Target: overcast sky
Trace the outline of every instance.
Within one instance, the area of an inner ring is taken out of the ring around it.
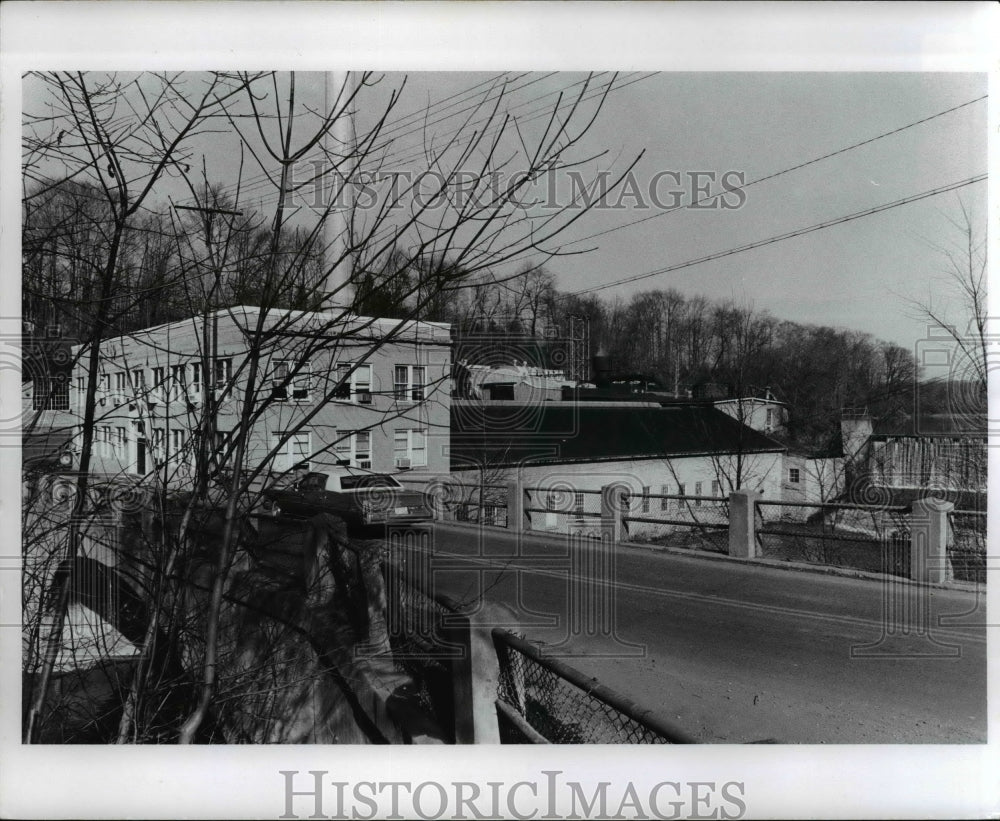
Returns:
[[[676,177],[654,177],[662,171],[689,172],[742,172],[749,182],[921,120],[986,95],[986,75],[898,73],[664,73],[655,75],[621,75],[588,139],[592,148],[608,148],[620,167],[644,150],[635,175],[640,184],[659,178],[663,193]],[[550,266],[563,290],[579,290],[674,265],[874,207],[980,175],[987,170],[985,99],[923,124],[747,189],[743,207],[729,210],[641,208],[625,197],[626,209],[593,212],[586,224],[573,229],[573,238],[624,226],[576,247],[597,246],[591,254],[554,261]],[[601,292],[606,297],[659,287],[748,303],[786,319],[856,328],[911,347],[923,332],[923,323],[912,318],[906,299],[945,301],[949,295],[940,278],[945,262],[935,246],[949,246],[962,239],[949,222],[959,214],[959,196],[973,213],[980,231],[985,221],[986,184],[980,183],[792,239]],[[420,74],[409,76],[410,90],[418,100],[446,96],[487,76]],[[571,84],[579,75],[555,75],[530,87],[534,96]],[[664,215],[630,227],[625,224],[659,212]]]
[[[554,259],[549,265],[562,291],[579,291],[669,267],[873,208],[984,174],[986,163],[986,75],[954,73],[678,73],[624,72],[619,74],[596,121],[581,143],[577,156],[603,155],[584,167],[585,172],[624,170],[639,155],[626,196],[613,195],[608,202],[621,207],[596,209],[564,235],[570,250],[594,249],[586,254]],[[605,298],[626,298],[643,289],[662,288],[746,304],[785,319],[859,329],[912,349],[926,329],[907,300],[932,301],[938,309],[954,299],[942,275],[946,262],[939,250],[963,240],[950,221],[960,216],[960,197],[982,231],[987,185],[982,182],[815,232],[600,291]],[[547,120],[535,114],[579,91],[584,73],[416,72],[385,75],[378,89],[362,98],[356,115],[361,132],[393,89],[406,88],[389,121],[399,139],[387,167],[407,168],[403,158],[420,149],[427,134],[447,138],[470,114],[470,103],[507,81],[508,106],[531,141]],[[675,208],[719,191],[724,174],[733,185],[766,177],[897,129],[902,131],[747,188],[740,208]],[[236,185],[238,147],[236,136],[215,135],[201,145],[212,181]],[[320,105],[324,74],[298,73],[296,94],[299,102]],[[40,99],[30,79],[25,86],[25,107],[30,110]],[[249,160],[244,178],[259,179],[259,171]],[[593,80],[596,89],[612,80],[606,72]],[[263,196],[266,189],[249,185],[244,194]],[[950,317],[965,322],[958,305],[950,306]],[[184,201],[184,190],[163,190]],[[410,117],[429,110],[426,122]]]

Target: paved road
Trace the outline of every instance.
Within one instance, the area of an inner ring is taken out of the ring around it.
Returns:
[[[431,552],[435,587],[460,599],[484,594],[518,609],[526,635],[577,657],[564,659],[643,704],[657,709],[705,742],[854,743],[957,743],[986,741],[986,695],[985,598],[983,594],[772,568],[703,557],[623,547],[611,555],[591,542],[579,543],[571,553],[565,539],[531,537],[520,542],[504,531],[490,530],[485,538],[473,529],[438,525],[422,535]]]

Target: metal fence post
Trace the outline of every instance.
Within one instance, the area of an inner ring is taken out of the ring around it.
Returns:
[[[517,533],[524,532],[526,522],[524,516],[524,494],[521,489],[521,485],[516,481],[507,483],[507,528]]]
[[[955,508],[951,502],[933,498],[924,498],[913,501],[910,526],[911,535],[910,548],[910,578],[914,581],[929,583],[941,583],[952,577],[952,570],[947,554],[949,535],[948,514]]]
[[[729,528],[728,551],[730,556],[745,558],[757,558],[756,525],[756,512],[757,502],[762,494],[753,490],[735,490],[730,493],[729,500]]]

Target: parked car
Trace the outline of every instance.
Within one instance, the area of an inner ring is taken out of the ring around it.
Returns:
[[[342,517],[350,531],[374,526],[405,525],[433,520],[433,509],[429,499],[422,491],[405,489],[394,476],[349,468],[336,468],[325,472],[311,471],[293,479],[283,486],[274,486],[264,491],[260,509],[260,514],[276,518],[304,519],[323,513],[329,513]]]

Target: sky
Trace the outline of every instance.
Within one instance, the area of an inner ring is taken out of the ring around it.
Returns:
[[[742,208],[666,210],[672,203],[667,189],[682,191],[685,205],[693,199],[690,172],[710,172],[717,181],[727,172],[739,172],[750,182],[908,125],[987,95],[985,74],[865,73],[689,73],[621,74],[588,138],[588,146],[609,151],[601,168],[623,167],[641,153],[633,174],[644,193],[659,179],[660,205],[646,197],[622,197],[624,210],[598,209],[571,230],[570,239],[613,230],[572,248],[594,247],[589,254],[553,260],[549,265],[561,290],[577,291],[664,268],[858,212],[983,174],[987,170],[986,99],[810,166],[749,187]],[[599,292],[607,299],[653,288],[674,288],[683,293],[748,304],[784,319],[858,329],[911,348],[923,336],[925,322],[915,318],[910,301],[955,302],[941,274],[947,263],[939,251],[963,240],[951,221],[959,218],[964,202],[981,237],[985,222],[986,184],[978,183],[803,236]],[[483,75],[410,74],[409,85],[442,97],[480,80]],[[558,74],[531,87],[535,95],[570,85],[579,75]],[[951,315],[957,320],[963,315],[955,303]]]
[[[551,259],[547,265],[562,292],[599,288],[604,299],[627,298],[642,290],[664,288],[744,304],[782,319],[857,329],[912,349],[927,332],[912,302],[932,303],[960,326],[967,320],[943,274],[947,262],[940,251],[963,240],[954,224],[964,203],[980,236],[985,220],[986,184],[981,182],[811,233],[614,287],[610,284],[863,211],[986,173],[986,75],[969,73],[753,72],[642,72],[599,73],[592,81],[595,92],[610,82],[611,88],[594,122],[577,147],[579,157],[597,157],[580,168],[581,173],[622,172],[638,157],[630,175],[627,195],[616,194],[576,223],[559,240],[566,250],[589,252]],[[379,74],[380,84],[359,98],[356,115],[360,132],[380,112],[391,90],[403,89],[387,132],[396,136],[388,166],[413,169],[425,138],[447,139],[471,114],[471,102],[495,97],[506,82],[505,102],[529,143],[540,136],[546,117],[539,116],[563,95],[564,105],[579,91],[586,74],[574,72],[510,72],[419,72]],[[223,133],[197,144],[212,180],[232,185],[237,177],[238,139]],[[745,188],[744,197],[728,196],[729,209],[686,207],[719,191],[724,178],[733,186],[775,174],[779,176]],[[304,106],[322,102],[324,73],[297,73],[297,97]],[[30,79],[25,84],[25,108],[40,100]],[[244,185],[244,195],[264,197],[265,188]],[[257,179],[260,174],[248,157],[244,178]],[[184,191],[167,186],[162,193],[184,202]],[[833,152],[843,152],[796,170],[780,173]],[[597,111],[594,93],[583,105],[588,115]]]

